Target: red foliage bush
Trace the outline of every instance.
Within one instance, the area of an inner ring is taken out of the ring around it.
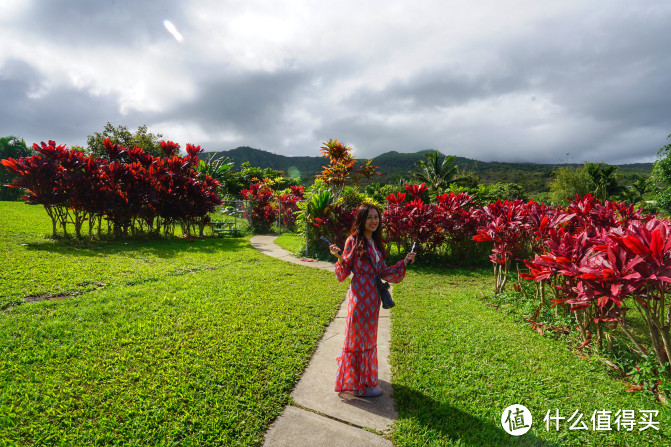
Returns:
[[[24,199],[27,203],[42,204],[52,219],[54,237],[58,223],[67,236],[67,223],[73,223],[78,237],[83,223],[88,220],[90,234],[96,224],[100,235],[103,216],[107,220],[113,232],[118,235],[138,230],[142,231],[144,222],[151,231],[156,220],[161,220],[166,233],[171,233],[175,224],[179,223],[185,235],[191,234],[199,226],[201,236],[209,214],[221,202],[216,193],[218,182],[210,177],[200,181],[192,168],[198,161],[199,146],[187,145],[187,157],[176,156],[180,146],[171,142],[163,142],[162,147],[167,158],[157,158],[145,153],[142,148],[136,147],[130,149],[114,144],[108,138],[103,142],[111,161],[96,158],[51,142],[32,146],[40,155],[26,158],[1,160],[4,166],[19,176],[10,186],[24,188],[28,191]],[[161,227],[156,221],[156,229]]]
[[[241,191],[241,195],[245,200],[249,200],[251,204],[251,215],[247,215],[251,218],[251,225],[255,232],[268,232],[277,217],[277,209],[273,203],[273,190],[263,183],[252,183],[249,189],[245,189]]]

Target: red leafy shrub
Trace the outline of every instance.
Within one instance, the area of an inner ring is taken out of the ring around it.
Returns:
[[[630,205],[609,202],[601,203],[590,196],[576,197],[564,212],[558,209],[554,217],[548,215],[546,220],[558,223],[537,235],[544,240],[541,252],[525,262],[529,272],[519,275],[537,283],[550,285],[554,293],[553,306],[563,306],[574,314],[584,346],[594,340],[599,347],[606,341],[611,344],[612,338],[605,334],[619,327],[634,345],[629,348],[642,357],[648,357],[648,351],[627,324],[627,312],[632,306],[637,307],[646,325],[659,372],[668,374],[668,363],[671,352],[671,336],[668,329],[671,324],[670,302],[667,297],[671,289],[671,225],[666,221],[642,214]]]
[[[444,242],[444,233],[440,227],[439,209],[433,204],[424,203],[421,196],[426,190],[426,185],[405,185],[406,190],[412,195],[413,200],[403,204],[407,193],[390,194],[387,198],[388,204],[385,208],[383,215],[383,220],[387,241],[396,245],[399,251],[408,250],[413,242],[419,243],[428,251],[434,251]]]
[[[294,230],[298,211],[298,202],[303,200],[304,194],[304,187],[293,185],[290,186],[291,194],[281,194],[277,196],[278,207],[278,211],[281,215],[281,222],[287,229]]]
[[[207,177],[200,182],[192,168],[198,161],[199,146],[187,145],[187,157],[176,157],[179,147],[176,143],[165,142],[161,145],[169,159],[155,158],[136,147],[128,149],[106,139],[103,143],[109,154],[110,162],[56,145],[54,141],[33,146],[40,155],[17,160],[9,159],[1,162],[19,176],[11,185],[28,189],[28,193],[24,198],[27,203],[42,204],[52,219],[54,236],[58,222],[67,235],[67,222],[73,223],[78,237],[83,223],[88,220],[90,234],[97,223],[99,235],[103,217],[107,219],[109,228],[118,235],[134,231],[144,222],[151,231],[155,219],[162,219],[166,232],[171,231],[176,221],[181,224],[185,235],[189,234],[197,224],[200,228],[200,234],[209,214],[221,202],[216,194],[217,181]]]
[[[301,197],[296,196],[292,194],[282,194],[277,196],[278,208],[278,212],[282,211],[281,212],[281,223],[287,228],[291,230],[295,227],[296,219],[296,212],[298,211],[298,207],[297,203],[301,200]]]
[[[245,189],[241,191],[241,196],[246,200],[250,201],[251,213],[246,216],[251,218],[251,226],[255,232],[268,232],[277,217],[277,209],[273,202],[273,191],[270,187],[263,183],[253,183],[249,189]]]
[[[290,188],[292,192],[292,195],[296,197],[301,201],[304,197],[304,188],[303,186],[291,185]]]
[[[669,332],[671,324],[671,303],[668,297],[671,290],[671,225],[667,220],[651,219],[646,222],[633,222],[629,226],[614,230],[608,236],[607,245],[599,247],[605,269],[595,272],[603,282],[609,284],[611,297],[631,297],[643,316],[650,335],[652,345],[660,366],[671,358],[671,336]],[[624,319],[621,324],[626,328]]]
[[[422,201],[422,196],[426,191],[427,193],[428,189],[425,184],[425,183],[420,184],[422,185],[407,185],[409,184],[404,185],[405,188],[408,193],[412,195],[413,199],[414,200],[418,200]]]
[[[493,246],[490,258],[494,265],[495,275],[495,293],[501,293],[505,287],[510,267],[513,260],[521,257],[524,252],[524,247],[529,238],[528,223],[526,219],[527,209],[521,200],[507,201],[502,202],[498,199],[497,201],[479,209],[474,212],[475,217],[480,220],[481,224],[477,229],[477,233],[472,239],[477,242],[490,242]]]
[[[399,203],[390,203],[384,208],[382,219],[385,232],[385,237],[388,243],[396,245],[399,252],[401,251],[402,247],[409,245],[409,231],[407,226],[408,222],[406,215],[407,213],[405,207],[398,204]]]
[[[63,180],[63,173],[64,169],[59,160],[61,154],[68,150],[63,146],[56,146],[56,142],[50,141],[48,145],[43,142],[41,147],[35,144],[32,148],[43,154],[29,157],[22,157],[17,160],[10,158],[2,161],[3,166],[18,177],[7,186],[12,187],[24,188],[28,191],[23,198],[26,203],[43,205],[52,221],[53,235],[56,236],[57,225],[61,224],[65,230],[67,224],[68,194],[68,187]]]

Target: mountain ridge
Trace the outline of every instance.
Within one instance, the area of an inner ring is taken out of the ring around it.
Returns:
[[[487,162],[459,156],[455,156],[454,163],[460,170],[473,172],[480,177],[481,183],[488,184],[499,182],[520,184],[528,191],[545,189],[554,171],[560,167],[581,167],[584,163],[563,163],[547,164],[526,162],[522,163],[493,161]],[[242,163],[247,162],[256,167],[280,170],[291,177],[300,177],[303,183],[312,183],[316,175],[328,164],[328,160],[321,156],[287,156],[245,146],[241,146],[234,149],[201,153],[201,159],[211,155],[215,158],[230,157],[238,170]],[[411,153],[403,153],[395,151],[386,152],[373,158],[373,165],[378,166],[378,170],[382,175],[375,177],[374,181],[384,183],[400,178],[408,178],[410,171],[414,170],[416,162],[423,159],[425,154],[434,150],[429,149]],[[650,175],[653,163],[633,163],[617,165],[620,175]]]

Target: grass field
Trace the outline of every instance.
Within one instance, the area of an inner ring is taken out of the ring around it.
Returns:
[[[392,313],[392,379],[399,416],[394,428],[393,440],[396,445],[409,446],[478,445],[671,445],[671,414],[648,394],[627,392],[628,385],[595,359],[580,358],[564,341],[541,336],[524,323],[476,298],[491,291],[493,278],[488,270],[415,268],[394,289],[395,306]],[[659,432],[652,429],[616,432],[615,412],[627,410],[658,410]],[[505,408],[514,404],[526,405],[533,417],[533,429],[519,438],[514,438],[501,429],[501,417]],[[591,418],[595,410],[611,411],[612,431],[594,431]],[[544,420],[548,410],[565,417],[558,432],[554,424],[548,432]],[[569,430],[568,420],[578,409],[589,430]]]
[[[292,252],[293,253],[298,254],[301,249],[305,244],[303,237],[294,233],[285,232],[281,234],[275,239],[275,243],[281,247]]]
[[[251,249],[246,238],[190,240],[175,239],[79,242],[47,239],[51,225],[43,210],[18,203],[0,202],[0,244],[2,249],[0,287],[0,395],[0,445],[260,445],[264,431],[290,400],[289,394],[345,293],[347,282],[336,285],[330,273],[273,260]],[[595,359],[579,357],[564,341],[541,336],[516,316],[475,297],[490,293],[493,279],[489,269],[443,269],[413,266],[404,281],[394,287],[391,358],[394,392],[399,416],[390,439],[398,446],[491,445],[670,445],[671,414],[648,394],[626,392],[628,384]],[[530,432],[516,439],[501,429],[501,412],[512,403],[525,405],[535,418]],[[619,410],[657,410],[660,430],[616,431],[615,414]],[[610,411],[612,431],[593,431],[591,416],[597,410]],[[564,417],[559,430],[547,430],[543,419],[549,409]],[[569,430],[569,418],[578,409],[588,430]],[[277,241],[288,250],[300,243],[297,236],[285,233]],[[325,280],[335,286],[319,287]]]
[[[43,236],[50,233],[50,222],[41,207],[0,201],[0,285],[0,409],[0,445],[261,445],[264,431],[290,400],[290,393],[345,294],[346,284],[337,284],[325,291],[320,285],[332,274],[275,260],[253,250],[245,238],[225,239],[92,242],[54,241]]]

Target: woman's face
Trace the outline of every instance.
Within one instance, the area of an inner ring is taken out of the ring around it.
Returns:
[[[365,230],[370,232],[374,232],[378,227],[380,223],[379,215],[376,209],[370,209],[366,221],[365,226]]]

